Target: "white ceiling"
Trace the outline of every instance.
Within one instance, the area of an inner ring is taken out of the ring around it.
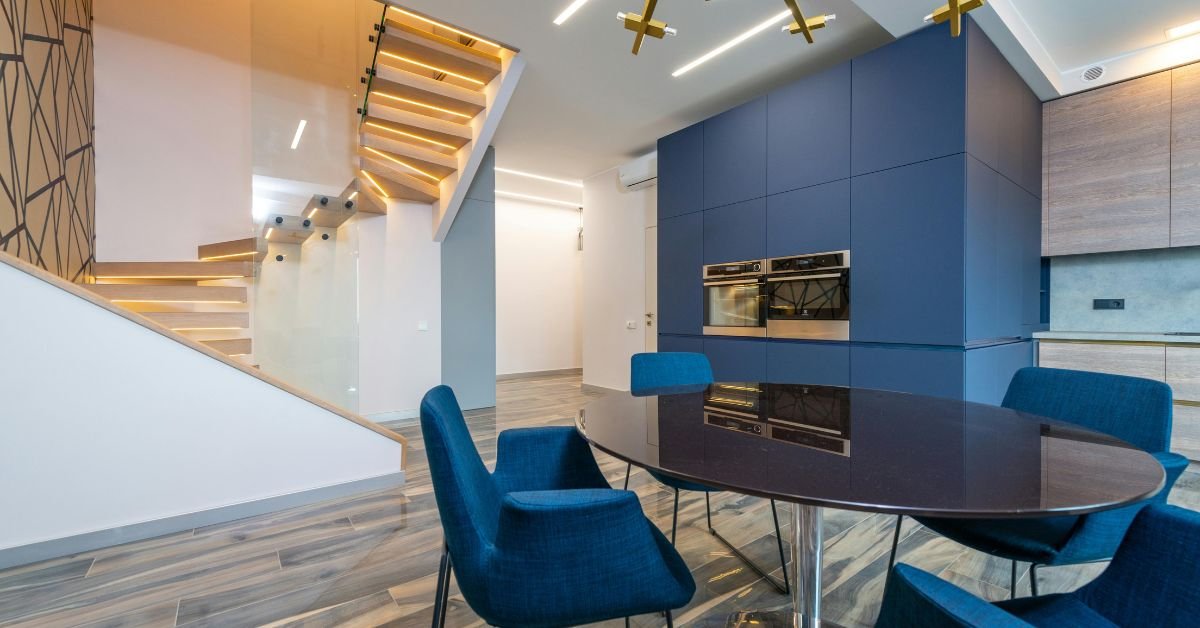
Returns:
[[[407,0],[406,6],[520,48],[527,66],[494,140],[499,166],[576,180],[606,170],[654,149],[656,139],[784,84],[886,43],[892,38],[850,0],[806,0],[801,4],[810,14],[837,13],[837,20],[816,34],[815,46],[773,27],[680,78],[672,78],[670,72],[786,8],[782,0],[729,0],[660,2],[655,17],[678,29],[680,35],[663,40],[647,39],[638,57],[630,53],[634,33],[624,30],[615,18],[617,11],[640,12],[643,0],[591,0],[561,27],[552,21],[572,0],[520,1],[474,0]]]

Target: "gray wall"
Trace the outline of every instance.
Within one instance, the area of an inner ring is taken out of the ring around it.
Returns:
[[[1056,257],[1051,261],[1051,329],[1057,331],[1145,332],[1200,331],[1200,247]],[[1126,299],[1126,310],[1092,310],[1092,300],[1099,298]]]
[[[495,405],[496,373],[495,189],[494,148],[489,148],[469,189],[466,198],[442,246],[442,382],[453,389],[463,409],[487,408]]]

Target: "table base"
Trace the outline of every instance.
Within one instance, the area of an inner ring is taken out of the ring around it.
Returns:
[[[792,608],[772,611],[745,611],[733,614],[727,620],[727,627],[757,627],[816,628],[835,625],[821,620],[821,579],[823,548],[823,512],[820,507],[792,504],[790,535],[791,562],[789,566],[792,604]]]

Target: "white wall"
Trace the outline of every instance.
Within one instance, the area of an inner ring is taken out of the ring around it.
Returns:
[[[359,245],[359,305],[360,361],[359,412],[377,421],[416,416],[422,396],[431,388],[441,383],[441,245],[432,240],[432,212],[429,205],[392,201],[386,217],[362,217],[356,223]],[[423,322],[428,330],[417,329]]]
[[[578,249],[579,210],[573,208],[499,198],[496,202],[497,346],[497,371],[499,375],[576,368],[582,367],[582,254]]]
[[[645,350],[645,241],[648,218],[656,215],[657,187],[652,187],[627,193],[619,184],[617,169],[612,169],[584,181],[583,337],[583,382],[587,385],[619,390],[628,390],[630,381],[629,360],[633,354]],[[627,322],[633,322],[636,329],[627,329]]]
[[[8,265],[0,263],[0,291],[7,299],[0,311],[0,328],[22,330],[7,337],[0,378],[4,383],[5,420],[0,423],[0,513],[0,550],[400,472],[401,444],[384,437]]]
[[[211,0],[195,3],[154,0],[94,0],[96,160],[97,164],[96,253],[98,261],[195,260],[197,245],[251,236],[251,3],[240,0]]]

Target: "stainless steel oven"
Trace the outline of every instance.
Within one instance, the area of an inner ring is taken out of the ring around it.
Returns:
[[[850,250],[770,259],[767,264],[766,328],[768,337],[831,340],[849,340],[850,310]]]
[[[703,272],[704,300],[703,334],[711,335],[766,337],[765,279],[764,274],[765,260],[746,261],[704,266]]]

